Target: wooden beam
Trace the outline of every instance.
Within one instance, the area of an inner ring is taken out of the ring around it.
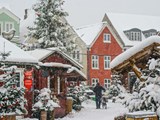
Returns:
[[[138,67],[134,64],[134,60],[129,60],[130,62],[130,66],[131,66],[133,71],[140,80],[140,81],[144,81],[145,80],[141,78],[142,74],[138,69]]]

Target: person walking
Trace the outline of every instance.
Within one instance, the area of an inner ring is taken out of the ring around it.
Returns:
[[[105,92],[106,91],[105,88],[104,88],[98,83],[97,83],[93,90],[95,94],[96,105],[96,109],[100,109],[101,104],[102,92],[103,90]]]

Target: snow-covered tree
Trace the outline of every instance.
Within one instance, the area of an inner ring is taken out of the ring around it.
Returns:
[[[40,47],[43,48],[53,47],[57,47],[66,52],[71,52],[76,46],[73,41],[69,39],[70,35],[70,27],[69,25],[64,18],[69,14],[62,9],[62,4],[63,6],[64,2],[63,0],[39,0],[39,2],[34,5],[33,8],[37,16],[35,22],[35,27],[29,27],[30,33],[28,34],[37,39],[40,44]]]
[[[108,96],[112,98],[114,101],[118,99],[123,99],[125,94],[126,94],[126,90],[123,86],[120,79],[120,75],[112,75],[112,84],[109,88],[109,92]]]
[[[153,58],[149,60],[147,69],[146,69],[142,71],[143,75],[144,76],[142,76],[145,81],[141,82],[140,80],[137,80],[133,88],[133,93],[125,102],[126,107],[128,107],[129,111],[133,112],[134,111],[141,111],[141,110],[145,111],[149,110],[150,111],[157,112],[157,111],[160,107],[160,59],[155,59]]]
[[[17,87],[18,82],[19,82],[18,78],[15,73],[15,71],[17,67],[16,66],[6,67],[5,65],[1,67],[0,70],[4,72],[4,74],[1,74],[0,77],[0,81],[4,83],[3,84],[0,88],[0,114],[3,115],[12,115],[10,114],[14,115],[17,114],[21,115],[22,114],[26,114],[27,112],[27,111],[24,106],[26,103],[26,99],[24,97],[25,92],[25,88],[23,87]]]

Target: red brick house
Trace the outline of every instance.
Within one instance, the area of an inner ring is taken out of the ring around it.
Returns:
[[[124,42],[117,41],[117,37],[106,22],[105,19],[106,21],[106,15],[103,19],[103,20],[101,23],[83,27],[82,28],[78,28],[76,31],[80,37],[87,45],[87,69],[88,73],[87,75],[88,83],[93,86],[95,86],[97,82],[98,82],[106,88],[108,88],[111,84],[111,74],[110,63],[115,57],[121,53],[122,53],[123,43]]]

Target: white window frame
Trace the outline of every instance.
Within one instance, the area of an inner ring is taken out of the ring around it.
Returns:
[[[150,36],[153,36],[157,34],[154,32],[150,32]]]
[[[94,88],[99,81],[99,79],[97,78],[92,78],[92,85]]]
[[[81,53],[81,52],[78,48],[77,50],[74,50],[72,56],[72,58],[79,62],[81,62],[81,56],[82,58]]]
[[[0,35],[2,35],[3,29],[3,25],[1,21],[0,23]]]
[[[19,83],[20,81],[20,86],[18,87],[24,87],[24,68],[17,68],[15,72],[15,73],[19,73],[20,79],[20,80]]]
[[[106,89],[110,89],[109,88],[111,85],[111,79],[109,79],[105,78],[104,81],[104,86]]]
[[[99,56],[95,55],[90,56],[92,57],[92,69],[99,69]]]
[[[131,32],[131,40],[134,41],[141,41],[141,33],[139,32]]]
[[[111,56],[104,56],[104,69],[110,69]]]
[[[103,42],[106,43],[110,43],[111,41],[111,35],[108,33],[104,33],[103,36]]]
[[[10,30],[14,28],[14,23],[12,22],[5,22],[5,32],[9,32]],[[7,28],[7,26],[8,24],[9,26],[8,27],[10,28]],[[10,26],[11,24],[12,26],[13,27]],[[7,29],[8,29],[8,30],[7,31]]]

